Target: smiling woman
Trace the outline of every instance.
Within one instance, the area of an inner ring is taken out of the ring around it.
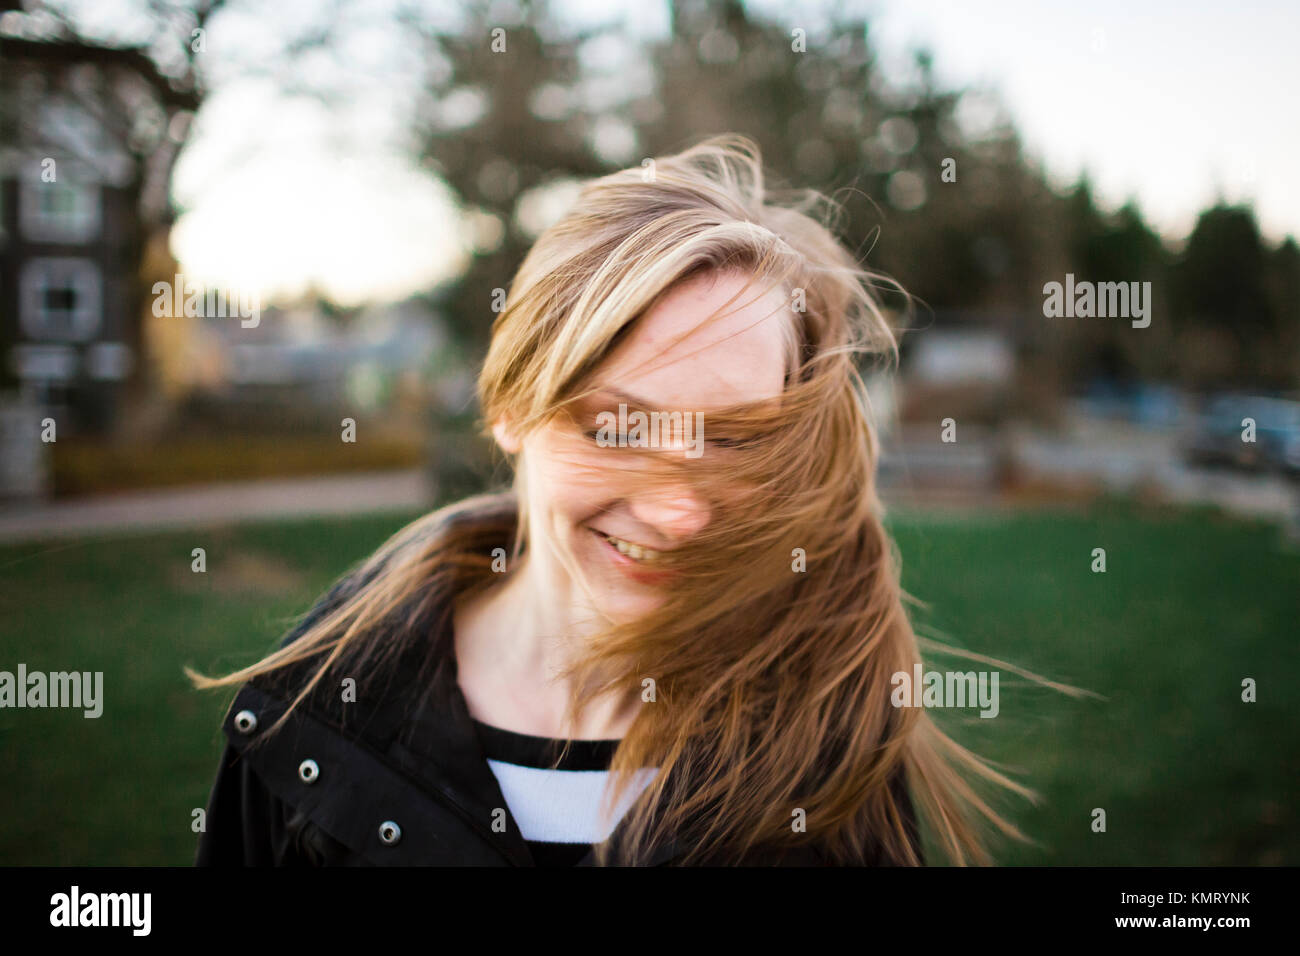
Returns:
[[[202,687],[248,682],[226,720],[230,743],[213,794],[199,862],[795,863],[920,864],[916,798],[942,851],[955,862],[987,859],[976,817],[1019,835],[970,789],[967,774],[1028,794],[941,733],[924,711],[891,703],[892,675],[922,666],[874,488],[876,440],[855,355],[895,353],[894,338],[870,291],[873,279],[809,212],[824,197],[808,191],[783,204],[768,197],[757,147],[742,136],[721,136],[655,162],[652,178],[633,168],[587,183],[572,211],[538,238],[513,280],[478,385],[484,425],[516,468],[513,489],[456,504],[414,522],[336,586],[272,656]],[[702,454],[689,456],[684,428],[655,443],[593,441],[594,424],[620,406],[709,422]]]

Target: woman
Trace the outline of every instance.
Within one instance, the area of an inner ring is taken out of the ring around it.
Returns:
[[[478,385],[485,426],[516,467],[513,491],[454,504],[412,523],[333,589],[273,655],[220,680],[190,675],[203,688],[248,682],[226,720],[229,737],[199,852],[199,863],[809,863],[915,865],[923,863],[912,799],[924,812],[939,850],[956,862],[987,860],[976,816],[1020,836],[973,792],[963,772],[1031,796],[940,732],[923,710],[891,703],[891,677],[920,663],[874,488],[876,445],[856,356],[897,354],[867,273],[810,212],[823,197],[811,190],[778,202],[766,194],[758,148],[743,136],[718,136],[684,152],[587,183],[571,211],[538,239],[513,280]]]

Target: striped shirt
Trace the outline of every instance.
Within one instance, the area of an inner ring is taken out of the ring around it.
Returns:
[[[572,740],[568,753],[557,762],[565,741],[523,734],[482,723],[475,719],[473,724],[489,766],[497,780],[512,815],[538,866],[574,866],[586,856],[593,844],[606,839],[634,801],[653,780],[656,768],[642,769],[609,813],[605,813],[604,798],[611,775],[608,769],[620,740]]]

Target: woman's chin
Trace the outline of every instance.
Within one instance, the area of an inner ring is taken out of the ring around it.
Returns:
[[[604,550],[609,546],[600,538],[596,546],[582,551],[582,567],[588,583],[596,597],[601,614],[614,622],[624,623],[652,611],[663,603],[663,593],[660,587],[647,584],[638,570],[612,559]]]
[[[625,623],[653,611],[663,603],[663,596],[652,589],[636,585],[630,585],[626,582],[606,576],[602,578],[603,586],[596,592],[600,597],[599,609],[604,616],[618,623]]]

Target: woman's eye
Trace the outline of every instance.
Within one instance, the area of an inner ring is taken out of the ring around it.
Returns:
[[[615,447],[632,447],[628,435],[620,433],[612,434],[603,434],[597,430],[587,430],[583,432],[586,439],[602,446]],[[719,448],[732,449],[750,448],[758,444],[758,438],[708,438],[707,443]]]
[[[627,436],[623,434],[607,435],[602,438],[599,432],[595,430],[591,430],[584,433],[588,439],[598,444],[622,447],[627,444]]]

